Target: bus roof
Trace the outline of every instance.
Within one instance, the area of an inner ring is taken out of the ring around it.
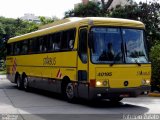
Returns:
[[[51,24],[46,28],[29,33],[22,35],[11,38],[8,41],[8,43],[10,43],[23,40],[32,38],[45,35],[50,34],[57,31],[73,28],[76,28],[78,26],[83,26],[90,25],[94,26],[98,25],[107,26],[120,26],[124,27],[139,28],[144,29],[145,27],[143,23],[139,21],[132,20],[126,19],[115,18],[99,17],[87,17],[83,18],[77,17],[70,17],[72,18],[67,18],[53,23]]]

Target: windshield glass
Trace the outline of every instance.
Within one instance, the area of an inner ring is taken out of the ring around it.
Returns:
[[[121,47],[122,49],[121,45],[122,45],[121,33],[119,28],[108,28],[102,27],[98,27],[96,28],[92,28],[91,31],[93,34],[93,48],[91,54],[92,54],[91,57],[93,63],[114,63],[112,62],[122,63],[122,52]]]
[[[146,63],[148,62],[148,58],[147,57],[145,48],[144,43],[144,37],[143,30],[129,29],[122,29],[122,32],[125,45],[125,51],[126,59],[126,63]]]
[[[148,63],[148,59],[146,54],[146,50],[144,44],[144,34],[143,30],[133,29],[124,29],[113,27],[114,28],[108,27],[95,27],[91,29],[92,39],[91,57],[91,61],[94,63],[109,63],[107,64],[116,63],[125,63],[123,62],[130,63]]]

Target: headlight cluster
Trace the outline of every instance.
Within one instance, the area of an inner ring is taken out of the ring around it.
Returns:
[[[107,80],[104,80],[100,81],[96,81],[96,86],[98,87],[103,86],[101,87],[105,86],[108,86],[108,81]]]
[[[144,80],[146,79],[142,80],[142,85],[149,85],[150,84],[150,80]]]

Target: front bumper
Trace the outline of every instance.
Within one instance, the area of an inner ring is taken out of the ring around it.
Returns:
[[[124,88],[90,88],[89,97],[89,99],[96,99],[94,98],[104,99],[117,98],[122,97],[120,98],[129,97],[136,97],[147,91],[148,93],[150,90],[150,86],[140,86],[140,87]]]

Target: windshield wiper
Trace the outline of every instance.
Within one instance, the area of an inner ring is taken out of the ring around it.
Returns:
[[[116,63],[117,59],[120,54],[120,52],[118,53],[117,54],[114,58],[113,61],[113,63],[110,63],[111,68],[115,63]]]
[[[115,59],[112,64],[111,62],[110,64],[111,68],[115,63]]]
[[[132,58],[134,59],[135,63],[139,66],[141,66],[141,63],[138,62],[137,59],[135,59],[139,57],[137,56],[136,56],[136,58],[135,58],[131,57]],[[125,41],[125,52],[127,58],[127,46]]]
[[[136,58],[133,58],[137,65],[140,66],[141,66],[141,62],[140,64]]]

